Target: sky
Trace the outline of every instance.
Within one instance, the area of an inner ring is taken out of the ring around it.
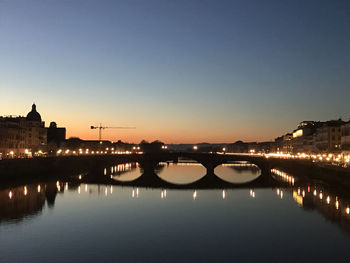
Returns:
[[[107,1],[99,0],[41,0],[0,0],[0,115],[27,115],[34,101],[47,127],[52,120],[67,129],[67,135],[87,139],[98,139],[98,131],[88,127],[101,123],[105,126],[136,126],[133,130],[107,129],[103,131],[103,139],[139,142],[143,139],[150,141],[158,139],[166,143],[233,142],[237,140],[250,141],[266,141],[291,131],[303,120],[325,120],[342,118],[348,121],[350,116],[350,1],[326,0],[244,0],[240,1],[208,0],[146,0]]]

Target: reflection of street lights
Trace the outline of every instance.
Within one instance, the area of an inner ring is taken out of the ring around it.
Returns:
[[[197,191],[195,190],[193,194],[193,199],[194,201],[197,197]]]

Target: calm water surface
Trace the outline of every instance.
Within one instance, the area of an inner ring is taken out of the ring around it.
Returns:
[[[260,172],[256,167],[233,164],[216,168],[215,172],[221,180],[237,184],[248,183],[247,188],[231,189],[169,189],[116,185],[101,185],[82,183],[78,180],[66,182],[42,182],[30,185],[20,185],[0,190],[0,262],[350,262],[350,218],[347,200],[335,194],[330,194],[325,188],[319,189],[315,185],[295,186],[293,178],[280,171],[275,171],[275,179],[281,182],[280,187],[249,189],[249,182],[259,177]],[[206,171],[200,164],[162,164],[157,170],[157,175],[163,180],[179,186],[198,181],[205,176]],[[112,178],[118,183],[134,181],[142,175],[142,171],[137,164],[126,164],[113,167]]]

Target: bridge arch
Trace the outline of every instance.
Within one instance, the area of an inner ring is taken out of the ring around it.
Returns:
[[[214,170],[214,175],[226,182],[234,184],[243,184],[251,182],[258,178],[262,175],[261,169],[257,166],[253,164],[246,162],[228,162],[217,166]]]
[[[206,176],[206,170],[204,166],[198,163],[191,163],[180,162],[176,163],[169,163],[163,164],[167,167],[159,172],[156,172],[157,176],[162,180],[166,181],[168,183],[176,185],[186,185],[194,183],[198,181],[205,176]],[[182,169],[183,167],[181,166],[187,166],[187,169]]]
[[[143,174],[152,175],[154,180],[156,175],[155,170],[160,162],[168,162],[177,163],[181,157],[196,161],[206,168],[206,175],[214,175],[214,171],[217,166],[234,161],[246,161],[259,167],[261,171],[260,182],[262,179],[268,182],[273,179],[270,175],[270,160],[262,156],[242,155],[221,154],[177,152],[174,153],[166,152],[158,153],[137,154],[121,156],[116,155],[110,156],[99,156],[98,160],[100,164],[103,163],[105,168],[107,164],[129,162],[137,162],[143,170]]]

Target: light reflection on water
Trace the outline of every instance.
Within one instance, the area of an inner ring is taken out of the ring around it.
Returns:
[[[201,165],[202,164],[188,163],[182,163],[174,164],[172,163],[166,164],[162,163],[163,169],[161,169],[157,175],[163,180],[174,184],[187,184],[195,182],[202,178],[206,173],[206,168]]]
[[[112,173],[111,178],[117,181],[125,182],[132,181],[138,178],[142,175],[142,172],[140,166],[136,163],[127,163],[125,164],[117,164],[119,165],[112,166],[111,171]]]
[[[246,183],[252,181],[260,176],[261,172],[259,168],[257,166],[249,164],[241,163],[234,163],[230,164],[224,164],[219,166],[215,168],[214,172],[218,177],[227,182],[234,183]]]
[[[24,262],[41,261],[60,262],[64,261],[93,262],[174,262],[187,261],[214,262],[218,261],[233,262],[261,262],[267,259],[274,263],[278,258],[283,261],[314,262],[348,262],[347,250],[350,239],[350,204],[346,198],[331,193],[325,188],[314,185],[292,186],[285,174],[279,173],[288,182],[280,187],[260,189],[223,189],[207,190],[191,189],[185,190],[159,189],[88,184],[77,182],[62,182],[58,181],[18,186],[0,190],[0,262]],[[201,178],[204,174],[202,170],[195,170],[201,166],[181,165],[163,166],[160,174],[170,180],[175,178],[176,172],[185,173],[193,179]],[[130,173],[136,172],[140,173],[139,167],[130,167]],[[226,252],[234,250],[234,254]]]

